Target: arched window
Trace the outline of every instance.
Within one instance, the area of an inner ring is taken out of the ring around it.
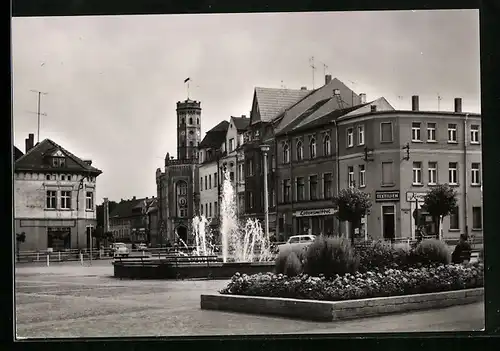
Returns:
[[[323,153],[325,156],[330,155],[331,151],[331,145],[330,136],[327,134],[326,134],[323,141]]]
[[[286,142],[283,146],[283,163],[289,163],[290,159],[289,146]]]
[[[197,125],[201,124],[200,123],[200,121],[198,117],[197,119]]]
[[[303,159],[303,146],[301,141],[299,140],[296,145],[297,151],[296,149],[297,155],[297,160],[299,161]]]
[[[193,120],[190,116],[189,120],[189,124],[192,125],[193,124]]]
[[[189,144],[190,147],[192,148],[194,146],[193,141],[190,141]]]
[[[310,158],[315,158],[316,156],[316,141],[314,137],[310,140],[309,147]]]
[[[183,118],[181,118],[181,124],[185,124],[185,119]]]

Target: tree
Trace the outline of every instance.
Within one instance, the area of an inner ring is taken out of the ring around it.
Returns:
[[[424,204],[422,205],[422,209],[428,212],[432,217],[437,229],[437,236],[440,232],[440,226],[444,218],[452,213],[457,207],[457,194],[454,189],[447,184],[439,184],[426,194],[424,198]]]
[[[25,232],[21,232],[23,233],[16,233],[16,251],[18,259],[19,262],[20,248],[20,243],[24,243],[26,238]]]
[[[371,201],[368,194],[356,188],[342,189],[338,195],[334,196],[333,200],[334,206],[338,211],[337,216],[340,221],[346,221],[351,223],[351,241],[354,245],[354,237],[355,229],[360,227],[362,218],[367,214],[372,205]]]

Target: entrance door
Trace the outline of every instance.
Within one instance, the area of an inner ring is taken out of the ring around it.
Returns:
[[[178,237],[182,240],[184,244],[187,244],[187,228],[184,226],[179,226],[177,229],[177,233]]]
[[[395,238],[395,212],[394,205],[390,205],[388,206],[382,206],[382,222],[383,238],[387,240],[391,240]]]

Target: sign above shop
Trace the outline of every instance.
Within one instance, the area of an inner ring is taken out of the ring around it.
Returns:
[[[410,191],[406,193],[406,201],[409,202],[424,202],[425,194],[426,196],[427,192],[412,192]]]
[[[315,209],[305,210],[295,211],[292,216],[299,217],[320,216],[326,216],[335,214],[337,211],[333,208],[328,208],[324,209]]]
[[[393,201],[399,201],[400,199],[400,191],[398,190],[396,191],[376,191],[375,196],[375,200],[376,202]]]

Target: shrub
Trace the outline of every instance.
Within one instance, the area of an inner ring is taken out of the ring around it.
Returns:
[[[288,257],[290,253],[294,253],[298,259],[301,264],[304,259],[306,247],[302,245],[283,245],[280,249],[275,261],[275,272],[279,274],[279,273],[284,274],[285,272],[286,262]]]
[[[414,251],[414,262],[419,263],[424,265],[435,264],[449,264],[451,260],[451,253],[447,245],[442,241],[435,239],[427,239],[419,243]]]
[[[393,249],[390,243],[382,241],[374,241],[365,246],[361,246],[357,248],[357,252],[359,259],[359,270],[363,272],[376,268],[390,267],[394,264],[393,257]]]
[[[344,238],[334,238],[322,236],[318,236],[313,243],[308,246],[305,257],[304,270],[308,275],[316,276],[323,275],[327,277],[331,277],[337,274],[353,273],[357,269],[358,263],[355,253],[349,241]]]
[[[298,275],[303,272],[302,271],[302,264],[296,253],[292,251],[293,252],[290,252],[286,258],[285,263],[284,274],[289,277],[293,277]]]
[[[287,277],[270,273],[264,274],[258,274],[250,276],[237,274],[233,276],[230,282],[220,293],[225,294],[292,298],[334,301],[366,298],[395,296],[475,288],[484,286],[484,280],[483,276],[484,266],[481,262],[467,265],[444,265],[436,267],[413,268],[406,270],[389,269],[379,272],[372,272],[349,274],[342,276],[336,276],[331,279],[323,277],[311,277],[303,274],[296,277]]]

